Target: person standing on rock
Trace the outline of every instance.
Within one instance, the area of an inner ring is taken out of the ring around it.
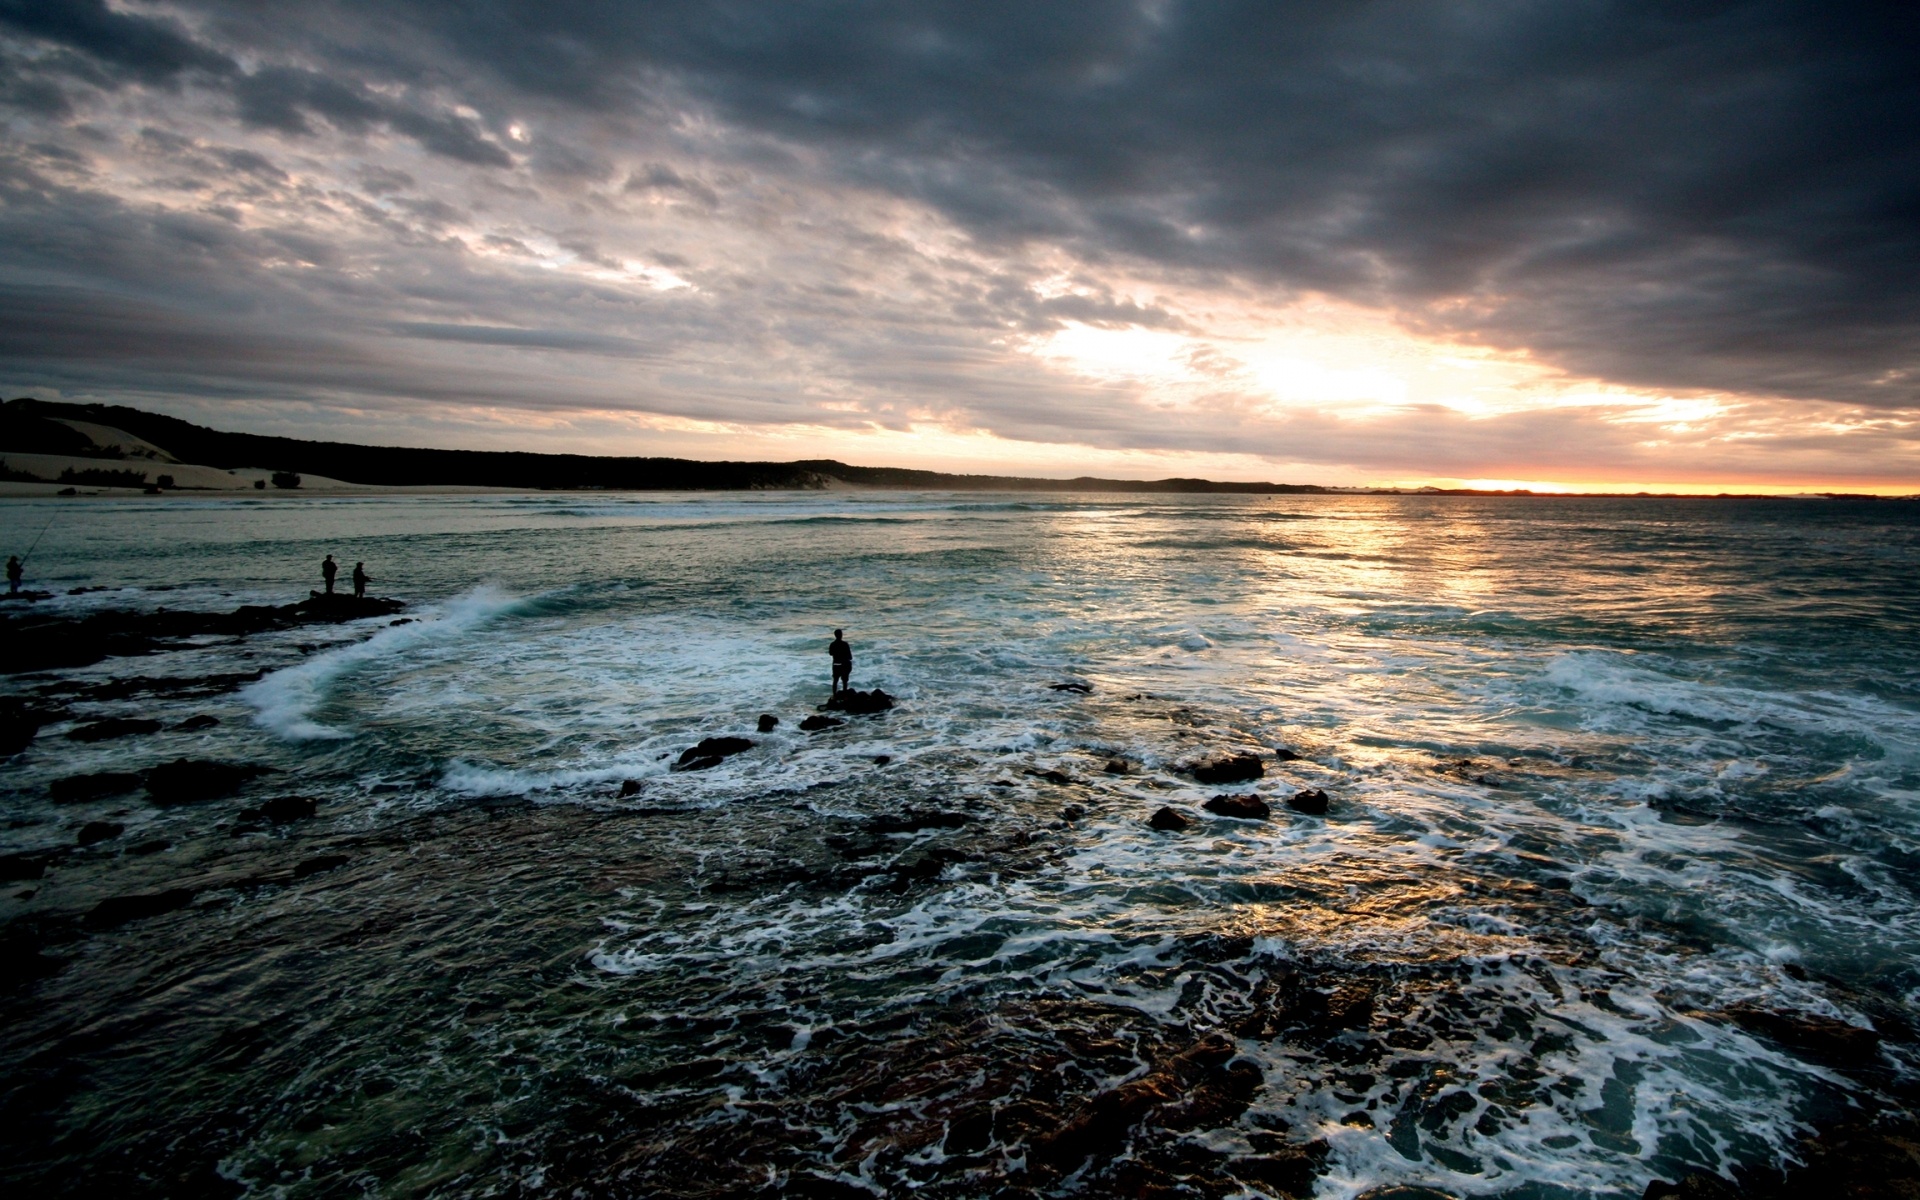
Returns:
[[[327,554],[321,565],[321,572],[323,577],[325,593],[329,595],[334,594],[335,579],[338,568],[331,554]]]
[[[18,594],[23,577],[23,564],[18,555],[9,556],[6,569],[10,594]]]
[[[355,600],[364,599],[369,577],[365,571],[363,562],[357,562],[351,576]]]
[[[850,677],[853,659],[850,644],[845,641],[843,631],[836,628],[834,639],[828,647],[832,663],[833,694],[837,694],[844,688],[850,690]]]

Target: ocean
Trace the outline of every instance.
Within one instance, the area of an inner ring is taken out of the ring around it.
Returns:
[[[455,1196],[1356,1195],[1395,1185],[1461,1196],[1637,1198],[1650,1180],[1789,1166],[1803,1137],[1913,1096],[1920,953],[1920,505],[1894,502],[1365,496],[1060,496],[835,492],[0,501],[0,542],[29,558],[34,617],[291,603],[318,585],[322,554],[365,568],[405,615],[174,642],[153,653],[5,677],[5,691],[58,712],[0,777],[10,875],[0,907],[14,978],[0,1004],[0,1177],[15,1195]],[[272,767],[228,798],[160,806],[137,791],[55,802],[55,780],[145,769],[182,757]],[[853,686],[890,693],[892,710],[803,733],[830,688],[827,644],[837,626],[854,646]],[[1210,786],[1191,767],[1232,752],[1259,758],[1259,778]],[[753,743],[705,770],[675,770],[688,747],[724,735]],[[110,717],[159,721],[160,729],[83,742],[65,733]],[[1242,821],[1203,807],[1222,794],[1260,796],[1272,814]],[[309,818],[261,817],[264,800],[314,800]],[[1288,806],[1317,788],[1323,815]]]

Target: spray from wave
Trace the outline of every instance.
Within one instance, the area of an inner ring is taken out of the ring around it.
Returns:
[[[364,665],[397,658],[415,649],[457,638],[525,603],[525,598],[509,596],[489,587],[481,587],[426,612],[410,623],[386,627],[366,640],[321,653],[296,666],[267,675],[242,691],[241,698],[255,709],[255,723],[286,739],[297,741],[346,739],[352,733],[320,722],[313,716],[339,681]]]

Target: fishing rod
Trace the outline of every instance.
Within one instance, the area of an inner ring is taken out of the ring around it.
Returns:
[[[20,557],[20,562],[23,567],[54,522],[61,513],[57,507],[56,510],[30,545],[26,553]]]

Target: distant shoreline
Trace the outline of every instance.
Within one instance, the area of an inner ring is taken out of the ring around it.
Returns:
[[[1368,488],[1179,478],[1133,480],[1081,477],[1069,479],[957,474],[899,468],[853,466],[830,459],[774,463],[368,446],[218,431],[175,418],[121,406],[68,404],[21,398],[0,405],[0,499],[54,495],[133,497],[159,488],[162,495],[260,497],[266,495],[346,496],[612,492],[927,491],[1030,494],[1432,496],[1565,499],[1768,499],[1920,501],[1920,493],[1896,496],[1841,492],[1766,493],[1556,492],[1515,489]],[[276,487],[269,481],[274,475],[300,477],[298,487]]]

